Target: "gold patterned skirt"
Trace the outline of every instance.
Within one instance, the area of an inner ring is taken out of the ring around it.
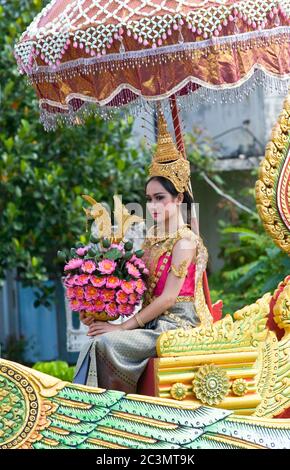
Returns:
[[[200,324],[193,301],[179,301],[173,306],[157,318],[147,323],[144,328],[139,329],[110,332],[90,338],[80,352],[75,371],[74,383],[81,383],[90,386],[108,389],[119,390],[129,393],[136,393],[137,385],[138,381],[151,357],[156,357],[156,343],[160,334],[171,329],[182,328],[193,328]]]

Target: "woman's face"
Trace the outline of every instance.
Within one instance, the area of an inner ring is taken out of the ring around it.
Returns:
[[[151,180],[147,185],[146,189],[146,193],[147,207],[154,221],[158,223],[163,223],[167,220],[177,215],[178,207],[178,198],[172,196],[157,180]]]

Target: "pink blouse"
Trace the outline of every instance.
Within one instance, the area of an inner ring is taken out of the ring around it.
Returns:
[[[180,291],[179,296],[193,296],[194,294],[195,275],[196,265],[195,263],[190,263],[187,274],[184,280],[184,282]],[[153,292],[153,296],[157,296],[161,294],[164,288],[168,274],[172,259],[172,255],[168,256],[168,261],[157,283]],[[163,260],[166,255],[166,252],[159,258],[156,269],[156,272],[158,272]]]

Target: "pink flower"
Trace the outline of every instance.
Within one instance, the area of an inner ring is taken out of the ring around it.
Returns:
[[[145,268],[145,264],[144,261],[139,258],[138,257],[134,264],[140,269]]]
[[[105,285],[106,283],[107,278],[105,277],[98,277],[94,275],[91,275],[90,278],[91,283],[96,287],[101,287]]]
[[[117,304],[115,302],[111,302],[109,303],[105,306],[105,310],[108,314],[110,316],[114,316],[118,313]]]
[[[81,310],[84,311],[89,311],[90,305],[91,307],[91,302],[84,300],[82,301],[81,302]]]
[[[69,305],[71,310],[74,311],[79,311],[81,306],[81,303],[79,299],[72,299],[71,301],[70,299]]]
[[[118,303],[127,303],[128,301],[128,296],[124,291],[120,290],[119,290],[116,295],[116,299]]]
[[[96,310],[97,308],[95,302],[92,302],[89,308],[89,311],[93,313],[94,313],[98,310]]]
[[[74,280],[75,276],[70,274],[66,276],[65,277],[63,281],[64,286],[66,287],[73,286],[74,284]]]
[[[145,267],[143,270],[143,274],[148,275],[149,274],[149,270]]]
[[[66,290],[66,294],[68,299],[71,299],[75,297],[75,294],[74,287],[68,287]]]
[[[106,259],[101,261],[98,264],[98,268],[101,273],[106,274],[112,274],[115,269],[117,264],[114,260]]]
[[[124,292],[128,294],[133,293],[135,289],[135,284],[137,281],[132,280],[128,281],[122,280],[121,283],[121,287]]]
[[[83,299],[84,297],[84,291],[82,287],[78,286],[74,287],[75,298],[76,297],[78,299]]]
[[[141,279],[139,279],[135,281],[136,285],[136,289],[137,293],[142,294],[146,290],[146,286],[143,280]]]
[[[134,309],[135,308],[131,305],[125,304],[118,306],[118,312],[123,315],[129,315],[133,313]]]
[[[100,293],[100,297],[103,301],[108,302],[115,300],[115,291],[111,289],[102,289]]]
[[[94,261],[90,260],[84,260],[81,268],[83,272],[89,273],[93,273],[96,269],[96,265]]]
[[[73,275],[70,282],[72,283],[70,284],[74,286],[79,285],[78,282],[79,282],[78,279],[79,275],[78,274],[74,274],[76,275]]]
[[[140,271],[131,263],[130,262],[126,262],[126,267],[127,269],[129,274],[135,278],[139,278],[141,275]]]
[[[144,269],[146,266],[144,262],[141,258],[139,258],[134,254],[129,261],[134,264],[134,265],[140,269]]]
[[[139,261],[139,259],[134,253],[130,259],[130,262],[137,265],[137,261]]]
[[[127,307],[126,312],[127,310],[127,315],[129,315],[133,314],[135,307],[136,306],[128,304]]]
[[[95,300],[99,297],[99,293],[98,289],[92,286],[86,286],[85,291],[85,296],[86,300]]]
[[[130,294],[129,295],[129,304],[131,304],[136,305],[139,299],[138,298],[137,294],[134,292]]]
[[[79,256],[83,256],[88,252],[89,248],[88,246],[84,247],[81,247],[76,250],[76,252],[78,255]]]
[[[120,279],[115,276],[112,275],[107,277],[106,286],[106,287],[115,289],[117,287],[120,285]]]
[[[87,306],[87,311],[92,312],[92,313],[96,311],[96,307],[95,303],[92,303],[92,301],[88,307]]]
[[[79,258],[73,258],[65,265],[64,270],[64,271],[71,270],[79,268],[83,264],[83,260]]]
[[[101,312],[105,310],[105,303],[101,300],[100,299],[95,302],[95,311],[97,312]]]
[[[90,280],[90,276],[87,274],[81,274],[79,275],[75,275],[75,284],[82,286],[88,284],[89,280]]]

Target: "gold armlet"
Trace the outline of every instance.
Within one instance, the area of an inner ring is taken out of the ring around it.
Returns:
[[[170,270],[176,275],[176,276],[181,278],[186,276],[188,268],[187,267],[187,260],[183,260],[177,268],[174,264],[171,264]]]
[[[138,313],[137,312],[134,316],[134,317],[136,320],[140,328],[144,328],[145,326],[145,325],[140,317]]]

